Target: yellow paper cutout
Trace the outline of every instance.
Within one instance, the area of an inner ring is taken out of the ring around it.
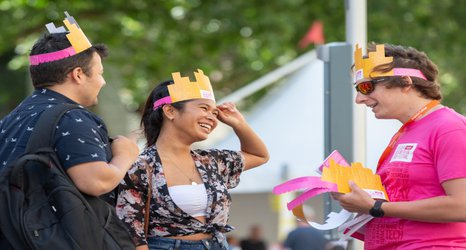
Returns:
[[[386,76],[393,76],[394,74],[393,69],[387,72],[382,73],[382,72],[373,71],[375,67],[381,65],[393,62],[393,57],[385,57],[385,48],[383,44],[376,45],[376,51],[369,52],[367,58],[363,58],[362,50],[357,43],[354,53],[355,68],[354,71],[354,83],[364,78],[370,78]]]
[[[356,183],[359,187],[363,189],[367,192],[374,198],[379,198],[383,199],[388,200],[388,196],[385,189],[382,184],[381,179],[379,175],[373,173],[371,169],[363,167],[361,163],[352,163],[351,166],[346,166],[337,164],[333,159],[330,159],[330,163],[329,167],[323,167],[322,173],[321,180],[337,184],[338,192],[343,193],[347,193],[351,192],[348,181],[351,180]]]
[[[92,46],[90,42],[83,32],[78,26],[76,23],[70,23],[70,21],[66,17],[63,22],[68,29],[70,33],[66,35],[72,46],[75,50],[77,54],[91,47]]]
[[[176,72],[172,73],[174,84],[168,85],[169,94],[173,103],[186,100],[202,98],[210,99],[215,101],[214,93],[209,79],[207,76],[205,76],[202,70],[198,69],[198,71],[194,73],[196,81],[192,83],[188,77],[181,77],[180,72]]]

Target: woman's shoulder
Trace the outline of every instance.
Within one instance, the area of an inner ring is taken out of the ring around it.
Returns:
[[[438,135],[445,134],[454,131],[464,131],[466,134],[466,117],[465,117],[454,110],[448,107],[444,107],[444,108],[437,110],[426,118],[428,119],[421,123],[423,127],[429,131],[434,132],[436,131]]]
[[[460,114],[453,109],[448,107],[445,107],[435,112],[433,117],[436,125],[440,127],[461,128],[466,129],[466,117]]]

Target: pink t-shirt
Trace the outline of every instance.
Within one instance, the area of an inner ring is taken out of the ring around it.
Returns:
[[[440,183],[457,178],[466,178],[466,118],[460,115],[450,108],[442,108],[409,125],[395,146],[391,154],[377,171],[381,178],[383,184],[386,188],[390,201],[411,201],[446,195]],[[381,249],[385,250],[396,249],[466,249],[466,223],[431,223],[387,217],[374,219],[366,225],[365,236],[365,249]]]

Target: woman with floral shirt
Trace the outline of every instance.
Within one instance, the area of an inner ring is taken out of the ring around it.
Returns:
[[[138,249],[226,249],[226,242],[223,234],[232,230],[231,226],[227,225],[231,200],[228,190],[237,186],[241,172],[256,167],[267,162],[269,156],[265,145],[247,123],[233,103],[216,105],[209,79],[199,70],[196,74],[196,82],[190,82],[187,77],[180,77],[180,73],[173,73],[173,81],[167,81],[160,84],[151,92],[147,100],[141,122],[147,142],[146,147],[123,180],[118,198],[117,209],[118,215],[128,226]],[[209,150],[191,149],[192,144],[206,139],[217,125],[218,120],[233,128],[240,141],[241,151],[209,149]],[[149,216],[145,222],[146,205],[148,194],[150,199]],[[149,181],[152,187],[149,195]],[[148,227],[146,236],[145,229],[146,222]]]

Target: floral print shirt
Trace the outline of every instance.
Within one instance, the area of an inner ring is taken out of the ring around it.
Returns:
[[[207,150],[192,150],[191,154],[206,188],[208,204],[207,208],[206,223],[202,223],[179,208],[174,202],[170,196],[160,158],[156,148],[152,146],[145,149],[131,168],[121,183],[118,197],[116,210],[119,217],[128,227],[136,245],[147,244],[144,232],[144,219],[148,190],[148,172],[147,165],[152,172],[152,189],[149,213],[149,237],[164,237],[189,235],[199,233],[210,233],[219,241],[224,241],[223,234],[234,229],[227,224],[231,202],[231,198],[228,190],[237,186],[244,166],[244,158],[242,154],[236,151],[211,149]]]

